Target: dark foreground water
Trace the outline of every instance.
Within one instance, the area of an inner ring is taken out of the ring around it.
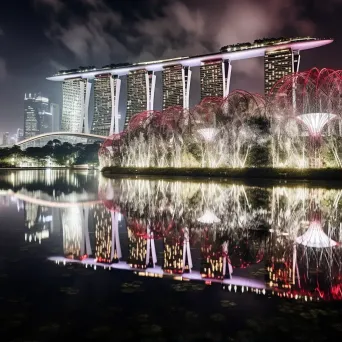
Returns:
[[[0,173],[0,341],[58,341],[70,339],[78,341],[273,341],[277,339],[301,341],[329,341],[342,335],[342,248],[342,187],[299,183],[294,185],[274,184],[247,185],[243,183],[145,179],[107,179],[95,172],[45,171],[4,171]]]

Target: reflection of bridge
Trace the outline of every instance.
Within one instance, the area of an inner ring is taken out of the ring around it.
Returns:
[[[10,190],[7,191],[9,192],[4,192],[0,193],[0,195],[7,195],[12,196],[27,203],[30,203],[45,207],[59,208],[63,208],[80,207],[80,206],[87,207],[94,205],[102,202],[98,200],[88,201],[66,202],[49,201],[49,200],[40,199],[36,198]]]
[[[104,140],[108,137],[92,134],[83,133],[63,132],[48,132],[50,133],[46,133],[34,136],[21,141],[16,144],[16,145],[20,146],[25,144],[28,143],[33,142],[37,140],[49,137],[58,136],[68,136],[84,138],[88,138],[102,140]]]

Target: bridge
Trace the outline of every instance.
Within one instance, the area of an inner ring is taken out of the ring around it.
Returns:
[[[102,136],[93,134],[83,133],[63,132],[51,132],[47,133],[41,134],[22,140],[15,145],[19,146],[44,138],[56,136],[71,136],[85,138],[89,138],[101,140],[104,140],[108,138],[107,136]]]
[[[103,140],[105,140],[109,137],[105,136],[102,136],[93,134],[85,133],[79,133],[67,132],[63,131],[65,132],[52,132],[40,134],[23,140],[15,144],[11,145],[1,145],[0,148],[10,148],[14,146],[14,145],[18,146],[22,146],[28,143],[45,138],[57,136],[67,136],[85,138]]]
[[[13,145],[4,145],[0,146],[0,148],[9,148],[15,145],[20,146],[22,146],[28,143],[33,142],[40,139],[59,136],[65,136],[82,138],[95,139],[102,140],[106,140],[108,137],[100,135],[85,133],[81,133],[61,132],[52,132],[50,133],[45,133],[37,135],[34,136],[23,140]]]

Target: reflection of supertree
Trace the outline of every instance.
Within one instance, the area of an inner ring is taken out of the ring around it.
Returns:
[[[277,221],[277,229],[272,232],[269,261],[267,265],[268,276],[267,279],[271,286],[288,292],[292,295],[300,295],[310,297],[318,297],[326,299],[337,295],[341,271],[340,252],[337,247],[338,230],[332,227],[327,214],[325,205],[329,202],[324,198],[322,190],[318,189],[313,189],[309,191],[302,191],[299,209],[294,205],[295,212],[289,214],[288,217],[298,217],[299,219],[291,220],[293,226],[286,229],[278,225],[283,221]],[[336,200],[329,201],[331,204],[336,205]]]
[[[223,230],[241,228],[257,224],[259,214],[253,215],[244,185],[228,185],[209,183],[197,183],[178,181],[154,181],[126,179],[122,180],[106,180],[101,177],[99,194],[107,208],[111,210],[119,210],[129,218],[143,219],[146,226],[148,222],[156,238],[163,236],[163,232],[168,229],[171,223],[190,228],[190,232],[202,227],[210,219],[216,217],[217,222],[216,227]]]
[[[145,111],[134,116],[129,123],[127,130],[120,134],[109,137],[102,146],[99,153],[101,165],[107,166],[111,157],[111,165],[120,166],[143,167],[216,167],[222,166],[243,167],[247,165],[249,155],[253,145],[260,143],[262,131],[267,124],[263,97],[242,91],[234,91],[226,99],[218,98],[207,98],[202,100],[200,104],[190,110],[185,110],[178,106],[168,108],[162,112],[158,111]],[[261,119],[262,124],[258,126],[256,122]]]
[[[322,146],[327,145],[331,150],[335,165],[341,166],[336,138],[341,137],[341,123],[337,120],[337,126],[333,119],[340,119],[342,112],[342,72],[333,70],[312,68],[311,70],[286,76],[275,85],[269,96],[270,103],[268,109],[272,118],[273,160],[273,166],[322,167]],[[325,165],[329,165],[329,158],[325,155],[324,161]]]

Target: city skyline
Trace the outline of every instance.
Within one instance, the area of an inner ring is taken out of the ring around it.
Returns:
[[[127,1],[123,4],[109,5],[107,1],[98,1],[96,7],[90,2],[81,4],[76,0],[66,2],[59,0],[49,1],[29,1],[18,8],[14,3],[8,5],[0,15],[0,46],[5,48],[0,50],[1,66],[0,100],[2,104],[0,116],[4,131],[14,133],[23,121],[23,105],[19,100],[25,92],[37,92],[43,90],[52,101],[61,104],[61,92],[58,87],[43,79],[60,69],[73,67],[75,65],[103,65],[128,61],[143,61],[198,54],[203,54],[213,51],[223,45],[253,40],[262,37],[309,35],[335,38],[335,43],[307,58],[304,54],[301,64],[301,71],[314,66],[340,68],[339,55],[341,48],[338,35],[333,26],[338,24],[338,14],[339,3],[321,5],[317,4],[306,11],[306,3],[285,5],[278,1],[273,1],[265,7],[256,7],[251,0],[243,6],[233,1],[227,3],[219,0],[210,6],[204,1],[196,1],[197,16],[185,17],[191,13],[193,1],[152,1],[142,5]],[[262,60],[236,64],[231,90],[238,89],[261,92],[263,88],[263,83],[257,70],[262,66]],[[155,109],[163,109],[163,96],[157,86],[155,98]],[[14,33],[10,25],[11,18],[15,15],[19,25]],[[36,18],[33,25],[30,19],[31,31],[26,30],[28,18]],[[93,19],[98,15],[102,16],[103,23],[96,24]],[[208,21],[212,21],[213,16],[215,20],[210,29],[203,29]],[[199,88],[199,76],[193,80],[194,88]],[[173,28],[172,32],[163,25],[161,18]],[[127,23],[134,32],[128,32],[122,23]],[[105,27],[111,18],[112,28]],[[24,60],[20,52],[26,50]],[[194,98],[191,106],[200,100]],[[59,23],[62,16],[66,22]],[[19,33],[25,38],[17,39]],[[52,28],[52,21],[58,23]],[[123,104],[118,111],[123,112]],[[156,37],[154,31],[159,33]],[[77,49],[76,42],[80,44]],[[137,22],[136,15],[140,18]],[[26,38],[29,33],[30,39]],[[146,11],[148,7],[149,16]]]

